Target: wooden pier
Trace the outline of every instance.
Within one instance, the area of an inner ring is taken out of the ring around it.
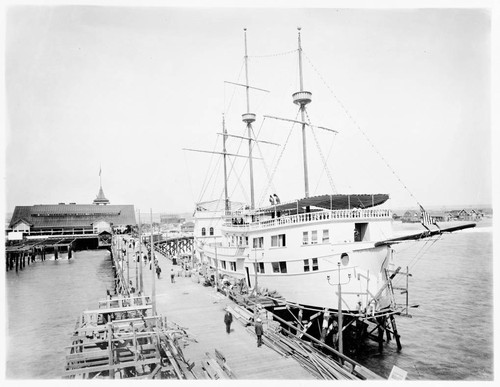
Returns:
[[[184,356],[196,365],[203,364],[207,359],[207,354],[215,354],[215,358],[223,358],[235,379],[285,379],[292,380],[325,379],[358,380],[382,378],[354,361],[338,353],[332,348],[328,348],[338,355],[339,361],[335,362],[312,345],[296,338],[278,333],[279,325],[275,316],[263,309],[258,312],[264,323],[264,346],[258,347],[253,327],[253,319],[252,312],[242,306],[237,305],[238,299],[234,297],[227,297],[213,288],[203,286],[204,278],[198,274],[193,274],[172,263],[163,253],[163,249],[157,247],[155,255],[162,270],[159,278],[154,278],[158,312],[163,314],[187,331],[197,342],[184,349]],[[142,262],[144,273],[144,281],[145,291],[152,286],[153,277],[148,263]],[[234,317],[230,335],[225,332],[224,315],[226,310],[231,311]],[[207,377],[207,372],[201,373],[197,365],[192,371],[200,378]],[[317,341],[315,345],[329,347]],[[171,273],[174,273],[174,284],[171,280]],[[243,304],[250,305],[247,299]]]
[[[157,250],[149,260],[145,254],[138,259],[139,243],[134,243],[129,236],[116,236],[113,243],[112,257],[116,275],[115,295],[108,294],[108,299],[100,301],[96,310],[85,311],[77,322],[68,355],[65,376],[70,377],[97,378],[134,378],[147,379],[170,378],[180,379],[301,380],[327,379],[348,380],[382,379],[377,375],[316,339],[307,343],[289,331],[282,331],[278,317],[263,309],[250,310],[249,299],[238,305],[238,299],[231,298],[208,286],[204,286],[204,278],[173,264],[171,260]],[[264,328],[263,345],[258,347],[253,325],[257,316],[263,320]],[[230,333],[226,332],[224,317],[226,311],[230,311],[234,317]],[[320,351],[319,347],[333,351],[329,354]],[[161,269],[160,275],[155,269],[155,262]],[[143,245],[143,254],[147,251]]]

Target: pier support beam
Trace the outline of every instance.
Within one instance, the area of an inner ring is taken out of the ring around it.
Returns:
[[[395,338],[397,344],[397,348],[399,352],[402,348],[402,346],[400,340],[400,336],[398,333],[395,319],[393,315],[390,315],[390,321],[392,326],[393,334]]]

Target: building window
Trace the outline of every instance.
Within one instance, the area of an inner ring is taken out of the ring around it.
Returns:
[[[279,262],[272,262],[273,272],[274,273],[287,273],[287,266],[285,261],[281,261]]]
[[[206,235],[206,229],[204,226],[201,231],[201,235],[204,236]]]
[[[317,244],[317,230],[315,230],[311,232],[311,244]]]
[[[264,263],[262,262],[257,262],[259,263],[254,263],[254,270],[258,273],[265,273],[264,267]]]
[[[286,245],[286,243],[285,234],[281,234],[279,235],[275,235],[271,237],[271,247],[285,247]]]
[[[317,258],[313,258],[312,261],[312,269],[313,271],[317,271],[318,269],[318,260]]]
[[[232,271],[236,271],[236,263],[234,262],[230,262],[230,266]]]
[[[323,234],[322,243],[329,243],[329,231],[330,230],[326,229],[324,231],[323,229]]]
[[[303,234],[303,245],[307,245],[309,242],[309,237],[308,239],[309,233],[306,231],[304,231]]]
[[[226,269],[226,261],[221,261],[220,260],[222,269]]]
[[[245,246],[249,246],[248,245],[249,238],[247,237],[245,237]]]
[[[304,272],[308,272],[310,271],[309,260],[310,259],[305,259],[304,262]]]
[[[259,237],[257,238],[253,238],[253,248],[263,248],[264,237]]]
[[[214,235],[214,228],[212,227],[210,227],[210,231],[209,229],[210,235]]]

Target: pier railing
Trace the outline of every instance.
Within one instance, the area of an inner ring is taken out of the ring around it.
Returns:
[[[228,219],[224,224],[225,227],[230,227],[252,229],[268,228],[291,224],[301,224],[313,222],[333,220],[348,220],[352,219],[361,220],[386,219],[392,219],[392,211],[388,209],[371,209],[331,210],[321,211],[291,215],[286,215],[265,220],[260,221],[258,220],[251,223],[242,218],[242,223],[238,221],[234,222],[234,215]]]

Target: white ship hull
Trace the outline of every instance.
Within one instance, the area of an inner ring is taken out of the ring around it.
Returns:
[[[314,213],[256,219],[249,214],[243,223],[231,216],[224,217],[228,221],[222,222],[222,212],[217,222],[220,227],[210,235],[206,235],[215,217],[196,217],[195,234],[195,243],[199,258],[215,270],[220,277],[225,275],[238,279],[244,279],[250,288],[257,286],[260,290],[277,291],[287,302],[324,309],[338,310],[338,283],[341,283],[341,304],[344,311],[375,311],[390,305],[390,296],[387,286],[387,270],[392,270],[392,252],[389,246],[374,247],[374,241],[388,238],[392,233],[392,213],[388,210],[366,210],[318,211]],[[363,236],[357,242],[353,232],[355,228],[362,230]],[[205,229],[205,235],[201,235],[201,229]]]

